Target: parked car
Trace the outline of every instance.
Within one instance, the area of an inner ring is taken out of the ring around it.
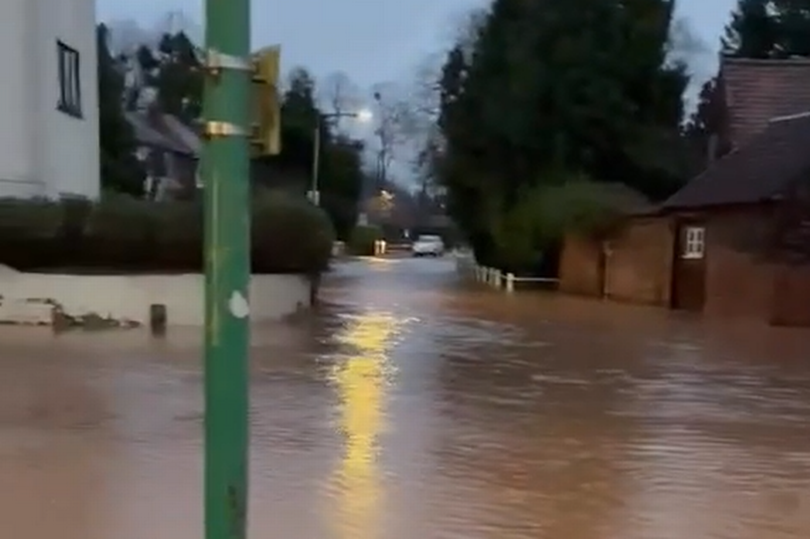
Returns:
[[[445,248],[444,243],[440,236],[434,235],[420,235],[412,245],[412,253],[414,257],[427,256],[432,256],[437,257],[443,255]]]

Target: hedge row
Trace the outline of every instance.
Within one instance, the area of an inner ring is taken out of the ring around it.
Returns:
[[[58,202],[42,201],[0,200],[0,263],[24,271],[91,273],[161,273],[200,272],[203,266],[203,208],[201,202],[153,202],[124,197],[113,197],[97,203],[73,200]],[[253,271],[257,273],[318,273],[328,266],[334,234],[328,215],[308,202],[284,193],[267,192],[256,195],[252,203],[251,251]]]

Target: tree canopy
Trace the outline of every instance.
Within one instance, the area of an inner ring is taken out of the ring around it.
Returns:
[[[122,95],[124,87],[124,80],[108,47],[108,31],[105,25],[99,25],[96,31],[98,54],[98,75],[100,159],[100,171],[103,190],[121,192],[138,196],[143,195],[143,173],[135,156],[136,144],[132,128],[124,116],[122,105]]]
[[[102,181],[106,189],[141,196],[143,192],[143,175],[135,155],[136,144],[131,127],[124,115],[124,73],[127,62],[134,60],[138,65],[146,86],[156,88],[160,110],[190,124],[200,120],[202,112],[203,71],[197,48],[185,33],[165,34],[156,49],[143,45],[137,48],[132,58],[113,58],[107,46],[109,30],[101,24],[98,28],[99,56],[99,82],[102,170]],[[312,171],[315,127],[320,118],[321,154],[319,179],[322,203],[340,236],[346,236],[356,219],[363,182],[362,143],[338,135],[331,122],[322,120],[325,113],[317,104],[315,80],[305,69],[296,68],[290,74],[282,106],[282,155],[263,160],[269,174],[268,181],[277,187],[293,184],[302,196],[309,187],[308,181]]]
[[[479,258],[497,263],[519,234],[497,234],[515,213],[541,219],[539,207],[526,209],[528,201],[536,201],[545,188],[566,183],[571,179],[624,184],[652,198],[662,198],[673,192],[686,178],[680,153],[686,147],[680,130],[684,112],[682,94],[689,81],[684,64],[670,59],[674,0],[626,0],[622,2],[604,2],[600,0],[570,0],[566,2],[525,2],[518,0],[496,0],[471,33],[448,53],[441,75],[441,108],[439,120],[444,145],[437,164],[439,181],[448,189],[448,212],[469,236]],[[511,266],[527,264],[537,256],[533,252],[551,247],[542,235],[535,244],[526,246],[522,256],[509,255]]]
[[[726,28],[723,43],[724,53],[745,58],[785,58],[810,55],[810,0],[738,0],[737,5]]]

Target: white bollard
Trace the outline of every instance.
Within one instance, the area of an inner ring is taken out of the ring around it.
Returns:
[[[502,280],[503,276],[501,271],[500,270],[496,270],[495,275],[495,281],[494,283],[496,287],[500,289],[502,286]]]
[[[514,290],[514,285],[515,277],[513,273],[508,273],[506,276],[506,291],[510,293],[515,291]]]

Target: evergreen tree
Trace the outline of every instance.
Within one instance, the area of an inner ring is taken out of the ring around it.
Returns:
[[[778,43],[779,25],[773,10],[775,6],[773,0],[738,0],[737,8],[731,14],[732,19],[725,29],[725,36],[723,40],[724,53],[746,58],[768,58],[778,53]]]
[[[697,106],[684,127],[684,134],[693,151],[693,175],[704,169],[712,160],[722,157],[730,151],[727,141],[723,140],[719,137],[726,122],[726,109],[719,77],[714,77],[704,83],[699,93]]]
[[[723,43],[723,49],[726,54],[744,58],[784,58],[810,55],[810,0],[739,0],[726,28]]]
[[[321,205],[329,215],[340,237],[346,237],[355,223],[364,177],[362,166],[363,145],[343,137],[336,136],[333,127],[316,104],[316,87],[314,79],[304,68],[293,69],[288,79],[287,90],[283,96],[281,117],[283,149],[281,154],[268,160],[274,165],[278,175],[283,177],[304,178],[307,190],[311,178],[314,154],[314,140],[316,125],[320,124],[319,190],[321,195]]]
[[[136,60],[144,73],[150,74],[160,67],[160,62],[151,49],[147,45],[142,45],[137,49],[136,56]],[[151,80],[147,80],[147,82],[152,83],[156,81]]]
[[[102,24],[97,27],[98,64],[98,87],[100,122],[100,161],[102,188],[106,190],[125,193],[142,197],[144,186],[144,175],[139,163],[135,157],[136,143],[132,128],[124,116],[122,105],[122,96],[124,85],[123,76],[117,67],[108,47],[108,29]]]
[[[174,115],[187,121],[197,120],[202,112],[202,95],[204,83],[204,76],[203,67],[194,44],[185,33],[181,32],[173,35],[165,34],[162,38],[158,48],[161,55],[155,83],[158,89],[161,108],[165,113]]]
[[[445,144],[438,174],[448,191],[449,211],[461,228],[467,231],[480,258],[498,257],[511,239],[528,235],[513,227],[531,227],[531,216],[538,211],[525,206],[538,189],[584,176],[599,182],[621,182],[658,199],[671,193],[685,178],[679,155],[684,145],[679,128],[684,114],[682,95],[688,81],[684,66],[668,60],[674,0],[627,0],[618,3],[599,0],[569,0],[565,2],[526,2],[519,0],[495,0],[489,13],[470,43],[450,51],[442,73],[442,103],[439,123]]]

